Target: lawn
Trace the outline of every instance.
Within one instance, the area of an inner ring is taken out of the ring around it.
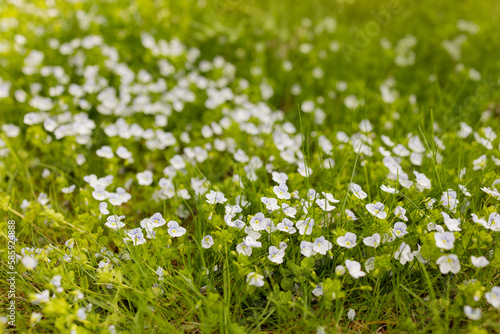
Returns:
[[[500,105],[500,1],[323,0],[307,1],[219,0],[7,0],[0,3],[0,299],[0,330],[12,333],[500,333]]]

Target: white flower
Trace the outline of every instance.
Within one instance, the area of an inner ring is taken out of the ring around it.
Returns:
[[[366,275],[366,273],[361,270],[361,266],[359,262],[355,261],[347,260],[345,260],[346,267],[349,272],[349,273],[353,278],[357,279]]]
[[[460,125],[461,127],[459,131],[458,132],[458,137],[463,138],[467,138],[473,131],[472,127],[470,127],[467,123],[463,122],[461,122]]]
[[[491,304],[494,308],[499,309],[500,309],[500,287],[498,286],[494,286],[491,290],[491,291],[486,293],[485,296],[485,297],[489,304]]]
[[[263,213],[260,212],[253,216],[250,221],[250,225],[254,231],[258,231],[265,230],[267,223],[270,219],[264,217]]]
[[[40,193],[37,199],[37,200],[42,206],[47,205],[50,200],[49,199],[47,195],[48,194],[46,194],[42,192],[43,193]]]
[[[140,185],[148,186],[152,184],[153,180],[153,174],[151,171],[147,170],[146,171],[138,173],[137,174],[136,176],[139,184]]]
[[[169,235],[172,237],[180,237],[186,233],[186,229],[180,226],[179,225],[177,222],[173,221],[169,221],[167,225],[169,229],[168,230]]]
[[[268,257],[270,261],[275,263],[279,264],[283,263],[283,258],[285,254],[286,244],[282,243],[284,244],[283,247],[278,248],[274,246],[270,246],[269,249],[269,253]]]
[[[312,290],[312,294],[317,297],[322,296],[324,293],[323,288],[321,283],[319,284]]]
[[[212,237],[209,235],[207,235],[203,237],[201,243],[202,247],[207,249],[213,246],[214,242]]]
[[[313,256],[316,254],[313,249],[313,243],[306,241],[301,241],[300,246],[301,250],[301,254],[307,257]]]
[[[486,187],[484,187],[480,189],[482,190],[491,196],[492,196],[497,199],[500,199],[500,192],[493,190],[490,189]]]
[[[479,320],[481,317],[481,309],[479,308],[474,309],[468,305],[465,305],[464,308],[464,313],[466,316],[468,318],[472,320]]]
[[[316,203],[323,211],[328,212],[329,212],[335,209],[336,207],[332,205],[325,199],[318,199],[320,198],[316,199]]]
[[[337,244],[342,247],[348,248],[352,248],[356,246],[357,244],[356,242],[357,238],[356,234],[349,232],[348,231],[345,235],[337,238]]]
[[[31,315],[30,319],[31,327],[35,327],[39,322],[42,318],[43,317],[42,313],[37,312],[33,312]]]
[[[486,167],[487,163],[487,159],[486,155],[481,155],[480,157],[474,160],[473,161],[473,170],[484,170]]]
[[[108,204],[105,202],[101,202],[99,205],[99,210],[103,215],[107,215],[109,214],[109,210],[107,208]]]
[[[461,230],[460,226],[461,222],[460,218],[456,219],[453,219],[449,217],[451,216],[444,212],[441,212],[442,216],[443,216],[445,225],[446,225],[450,232],[451,231],[461,231]]]
[[[487,259],[487,258],[483,256],[479,257],[471,256],[471,263],[477,268],[483,268],[489,264],[490,263]]]
[[[325,255],[332,247],[332,243],[327,240],[322,236],[314,240],[313,247],[313,251],[320,254]]]
[[[277,200],[276,198],[272,198],[262,197],[261,200],[263,204],[265,204],[266,207],[270,212],[280,209],[279,205],[277,204]]]
[[[212,204],[221,203],[221,204],[227,201],[227,200],[222,192],[216,192],[212,190],[211,189],[209,194],[206,194],[207,202],[207,203]]]
[[[383,185],[382,186],[381,184],[380,189],[383,191],[388,193],[395,194],[397,191],[398,193],[397,189]]]
[[[182,156],[175,154],[169,161],[170,163],[175,170],[181,170],[185,168],[186,168],[186,164],[183,159]]]
[[[407,234],[407,226],[405,223],[401,222],[396,222],[394,226],[392,231],[393,235],[397,237],[401,237]]]
[[[66,194],[72,193],[76,187],[76,185],[71,185],[68,187],[62,188],[61,191]]]
[[[371,236],[363,239],[363,243],[367,246],[377,248],[380,244],[381,238],[379,234],[380,233],[376,233]]]
[[[100,157],[110,159],[114,157],[114,154],[110,146],[103,146],[95,152]]]
[[[298,172],[301,176],[306,177],[310,177],[310,176],[313,172],[313,171],[310,167],[306,166],[303,162],[299,162],[298,165]]]
[[[49,302],[50,294],[49,290],[45,290],[40,293],[37,293],[30,296],[31,303],[33,304],[37,304]]]
[[[121,222],[121,219],[125,218],[125,216],[120,216],[112,215],[107,217],[107,222],[104,224],[108,227],[114,230],[117,230],[125,226],[125,224]]]
[[[354,221],[358,219],[355,215],[351,210],[346,209],[345,212],[346,215],[348,220]]]
[[[149,219],[153,227],[159,227],[165,224],[166,222],[164,218],[162,217],[161,213],[158,212],[149,218]]]
[[[92,193],[93,198],[99,201],[103,201],[107,199],[109,197],[109,193],[106,191],[101,187],[96,187]]]
[[[285,184],[288,179],[288,178],[287,174],[283,173],[276,172],[272,172],[272,177],[273,181],[274,181],[279,184]]]
[[[262,287],[265,283],[263,279],[264,277],[254,272],[252,272],[247,275],[247,281],[248,285],[253,285],[257,287]]]
[[[400,206],[399,206],[395,208],[394,213],[396,217],[405,221],[408,221],[408,219],[405,215],[407,210]]]
[[[127,148],[123,146],[119,146],[116,151],[117,156],[121,158],[122,159],[127,160],[131,162],[133,162],[132,154]]]
[[[345,270],[346,270],[344,266],[340,265],[337,265],[335,269],[335,274],[338,276],[343,276],[345,274]]]
[[[284,214],[291,218],[295,218],[295,213],[296,215],[297,211],[294,207],[292,207],[286,203],[282,203],[282,210]]]
[[[347,315],[347,316],[349,320],[353,320],[355,318],[356,314],[355,310],[351,308],[351,309],[348,310]]]
[[[447,208],[451,211],[455,210],[458,204],[457,196],[456,192],[450,189],[449,189],[445,192],[443,192],[443,194],[441,198],[441,202],[443,206]]]
[[[328,201],[332,203],[336,203],[340,202],[339,200],[335,199],[331,193],[327,193],[323,192],[322,193]]]
[[[454,246],[455,237],[452,232],[436,232],[434,235],[435,241],[438,248],[449,250],[453,248]]]
[[[161,267],[159,265],[155,273],[158,275],[158,279],[159,281],[163,280],[164,273],[164,269]]]
[[[463,193],[465,196],[470,197],[471,195],[471,194],[468,190],[465,185],[463,185],[459,184],[459,188]]]
[[[306,218],[305,220],[300,220],[296,222],[296,226],[299,231],[300,236],[301,235],[305,235],[303,234],[309,235],[312,233],[312,229],[314,225],[314,219],[310,218]]]
[[[446,274],[450,272],[450,271],[455,274],[457,274],[460,270],[460,265],[459,261],[458,256],[454,254],[449,254],[451,255],[444,255],[437,259],[436,264],[440,265],[440,270],[442,274]]]
[[[386,219],[387,215],[387,214],[384,210],[385,206],[383,203],[379,202],[372,204],[371,203],[366,205],[366,209],[374,216],[380,219]]]
[[[35,269],[38,263],[38,260],[28,255],[27,255],[22,258],[21,262],[25,268],[31,270]]]
[[[128,231],[127,235],[128,237],[123,239],[126,242],[131,241],[134,246],[140,245],[146,243],[146,241],[145,239],[141,228],[136,228],[129,231]]]
[[[288,186],[287,188],[286,184],[283,183],[276,186],[274,186],[273,189],[274,192],[278,198],[279,199],[290,199],[291,197],[290,193],[288,191]]]
[[[411,251],[410,246],[403,242],[400,246],[398,251],[395,253],[394,258],[399,260],[402,265],[404,265],[408,262],[412,262],[414,259],[414,255]]]
[[[291,221],[287,218],[283,218],[282,222],[278,223],[277,228],[280,231],[285,232],[290,234],[294,234],[297,231],[292,221]]]
[[[349,190],[358,198],[362,200],[366,198],[367,196],[367,195],[358,184],[352,183],[350,183],[349,186]]]

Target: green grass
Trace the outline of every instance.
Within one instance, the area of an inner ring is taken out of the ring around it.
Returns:
[[[5,333],[114,333],[146,333],[323,333],[500,333],[500,308],[484,296],[500,283],[500,231],[474,223],[471,214],[486,218],[498,210],[498,200],[480,189],[486,187],[496,190],[500,139],[492,137],[490,150],[471,135],[459,138],[460,122],[465,122],[482,137],[500,129],[499,3],[495,1],[327,1],[196,0],[176,1],[36,1],[16,6],[16,1],[0,3],[0,218],[2,306],[0,317],[8,315],[8,302],[16,300],[15,328],[0,321]],[[300,199],[277,199],[298,209],[293,222],[313,217],[315,224],[310,235],[263,232],[249,257],[236,249],[249,232],[226,224],[227,204],[236,205],[243,195],[248,203],[236,217],[250,227],[252,217],[260,211],[276,225],[287,216],[279,210],[269,212],[260,198],[276,198],[272,171],[288,174],[287,187],[307,202],[309,189],[332,194],[338,200],[333,211],[325,212],[312,201],[306,212]],[[397,155],[382,139],[382,135],[417,152],[409,138],[417,135],[423,148],[421,165],[406,156],[400,160],[400,169],[415,183],[414,171],[425,174],[432,184],[430,188],[403,187],[384,164],[382,152]],[[155,228],[156,236],[140,246],[125,242],[126,233],[157,212],[187,230],[181,237],[171,237],[167,224]],[[114,207],[108,200],[97,200],[85,175],[114,176],[106,190],[113,193],[122,186],[132,198]],[[18,262],[14,298],[9,293],[8,223],[14,219],[17,239],[15,249],[20,259],[36,258],[36,268]],[[451,250],[439,248],[429,222],[448,230],[441,212],[462,221]],[[406,209],[407,234],[374,248],[363,245],[363,239],[377,233],[384,239],[401,220],[392,213],[398,205]],[[322,235],[333,245],[324,255],[303,256],[301,241],[313,242]],[[457,254],[461,270],[444,275],[436,262],[442,255]],[[335,269],[347,260],[358,261],[365,276],[338,275]],[[411,260],[404,264],[394,257],[403,242],[428,261]],[[268,260],[270,246],[279,247],[281,242],[288,244],[281,265]],[[441,196],[450,188],[458,193],[458,207],[451,210],[441,203]],[[384,202],[387,219],[376,218],[365,209],[368,203]],[[445,50],[442,42],[463,38],[458,59]],[[357,246],[344,248],[336,240],[348,232],[357,234]],[[403,67],[397,58],[402,41],[410,42],[417,41],[401,54],[415,60]],[[228,200],[223,204],[208,204],[206,195],[211,191],[221,191]],[[49,123],[24,121],[29,112],[57,121],[57,131]],[[107,217],[125,215],[123,228],[114,230],[105,225]],[[481,320],[471,320],[464,313],[464,305],[482,309]],[[174,177],[168,169],[175,154],[182,155],[185,165],[178,168]],[[148,170],[154,174],[151,185],[140,185],[136,174]],[[160,178],[169,178],[174,191],[161,198]],[[92,34],[103,39],[94,47],[81,47],[81,41]],[[263,276],[264,286],[248,285],[247,276],[253,272]],[[458,30],[459,19],[479,26],[477,33]],[[368,197],[359,200],[349,189],[350,182],[360,185]],[[485,256],[490,264],[480,269],[471,264],[471,256]],[[29,68],[32,49],[45,54],[40,63]],[[108,159],[95,154],[102,146],[110,146],[115,156]],[[35,294],[47,290],[52,298],[32,304]],[[359,122],[368,119],[374,128],[361,135]],[[306,177],[298,172],[298,163],[304,163],[314,171]],[[474,170],[474,160],[486,155],[486,167]],[[44,112],[38,97],[50,98],[53,105]],[[116,155],[119,146],[126,147],[133,160]],[[211,234],[214,244],[209,248],[202,247],[202,237]],[[387,87],[394,99],[384,101],[380,85]],[[153,38],[156,50],[147,47],[145,32]],[[99,202],[108,202],[109,214],[100,213]],[[398,194],[383,192],[381,185],[395,187]],[[62,291],[50,281],[60,274]],[[307,112],[307,101],[314,101],[315,112]],[[358,220],[348,220],[346,209],[353,211]],[[75,184],[75,191],[64,194],[61,189]],[[167,61],[174,70],[171,74],[159,60]],[[472,196],[466,196],[458,187],[464,184]],[[151,81],[139,79],[140,72],[150,75]],[[47,194],[47,204],[38,200],[40,193]],[[373,258],[373,269],[366,269],[366,260]],[[213,135],[205,136],[206,126],[212,126]],[[347,316],[350,308],[357,312],[353,320]],[[165,271],[162,280],[156,272],[159,266]],[[313,294],[321,283],[323,295]],[[347,106],[354,96],[358,107]],[[244,150],[247,161],[234,152]],[[63,129],[68,122],[73,124],[66,134]],[[195,179],[209,181],[198,187]],[[331,158],[332,168],[322,167]],[[349,137],[342,143],[340,131]],[[29,320],[39,312],[41,320]]]

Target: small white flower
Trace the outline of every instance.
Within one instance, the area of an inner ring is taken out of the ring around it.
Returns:
[[[279,264],[283,263],[283,258],[285,254],[285,248],[287,247],[282,248],[278,248],[274,246],[270,246],[269,249],[269,253],[268,257],[270,261],[275,263]]]
[[[248,285],[253,285],[257,287],[262,287],[265,283],[263,279],[264,277],[261,275],[254,272],[252,272],[247,275],[247,281]]]
[[[101,213],[101,214],[106,215],[110,214],[109,213],[109,210],[107,208],[108,204],[105,202],[101,202],[99,205],[99,209]]]
[[[297,211],[293,206],[292,208],[289,204],[285,203],[282,203],[282,210],[284,214],[291,218],[295,218]]]
[[[471,263],[477,268],[483,268],[487,266],[490,262],[488,261],[486,257],[482,256],[479,257],[471,256]]]
[[[283,218],[282,222],[278,223],[277,228],[280,231],[285,232],[290,234],[294,234],[297,231],[292,221],[287,218]]]
[[[300,246],[301,250],[301,254],[307,257],[313,256],[316,254],[313,249],[313,243],[306,241],[301,241]]]
[[[99,201],[103,201],[107,199],[109,197],[109,193],[106,191],[101,187],[96,187],[92,193],[93,198]]]
[[[273,211],[280,209],[279,205],[277,204],[277,200],[276,198],[272,198],[262,197],[261,199],[262,203],[267,207],[265,208],[272,212]]]
[[[361,266],[359,262],[355,261],[347,260],[345,260],[346,267],[349,272],[349,273],[353,278],[357,279],[366,275],[366,273],[361,270]]]
[[[454,231],[461,231],[461,230],[460,226],[461,222],[460,218],[456,219],[453,219],[449,217],[451,216],[444,212],[441,212],[442,215],[444,219],[444,222],[448,229],[453,232]]]
[[[27,255],[22,258],[21,262],[26,269],[31,270],[35,269],[38,263],[38,260],[30,256]]]
[[[153,182],[153,174],[151,171],[147,170],[146,171],[138,173],[136,175],[139,185],[148,186],[152,184]]]
[[[332,243],[327,240],[322,236],[314,240],[313,247],[313,251],[320,254],[325,255],[332,247]]]
[[[212,247],[214,244],[213,238],[209,235],[207,235],[202,238],[202,242],[201,243],[202,247],[207,249]]]
[[[474,309],[468,305],[465,305],[464,308],[464,313],[466,316],[468,318],[472,320],[479,320],[481,317],[481,309],[479,308]]]
[[[348,310],[347,315],[349,320],[353,320],[355,318],[356,314],[355,310],[351,308],[351,309]]]
[[[336,207],[332,205],[325,199],[318,199],[320,198],[316,199],[316,203],[323,211],[328,212],[329,212],[335,209]]]
[[[376,233],[371,236],[363,239],[363,243],[367,246],[377,248],[380,244],[381,238],[379,234],[380,233]]]
[[[114,154],[110,146],[103,146],[95,152],[100,157],[107,158],[105,159],[110,159],[114,157]]]
[[[177,222],[173,221],[169,221],[167,225],[169,229],[168,230],[169,235],[172,237],[180,237],[186,233],[186,229],[180,226],[179,225]]]
[[[357,244],[356,242],[357,238],[356,234],[349,232],[348,231],[345,235],[337,238],[337,244],[342,247],[348,248],[352,248],[356,246]]]
[[[312,294],[317,297],[322,296],[324,293],[323,288],[321,283],[319,284],[312,290]]]
[[[50,298],[50,294],[49,290],[44,290],[43,292],[34,294],[30,296],[31,303],[33,304],[37,304],[44,303],[48,302]]]
[[[409,220],[408,219],[405,214],[406,214],[406,209],[400,206],[397,206],[394,211],[394,215],[398,218],[404,220],[405,222]]]
[[[355,216],[355,215],[351,210],[346,209],[345,212],[347,220],[349,220],[354,221],[359,219]]]
[[[108,227],[114,230],[117,230],[125,226],[125,224],[121,222],[121,219],[125,218],[125,216],[120,216],[112,215],[107,217],[107,222],[104,224]]]
[[[273,181],[274,181],[279,184],[285,184],[288,179],[288,178],[287,174],[283,173],[276,172],[272,172],[272,177]]]
[[[380,219],[386,219],[387,215],[387,214],[384,210],[385,206],[383,203],[379,202],[372,204],[371,203],[366,205],[366,209],[374,216]]]
[[[451,255],[444,255],[437,259],[436,264],[440,265],[440,270],[442,274],[446,274],[450,272],[450,271],[455,274],[457,274],[460,270],[460,263],[457,255],[453,254],[449,254]]]
[[[303,162],[299,162],[298,167],[298,172],[301,176],[306,177],[310,177],[313,172],[313,171],[310,167],[306,166]]]
[[[273,189],[274,192],[278,198],[279,199],[290,199],[291,197],[290,193],[288,191],[288,186],[287,188],[286,184],[283,183],[276,186],[274,186]]]
[[[362,200],[366,198],[367,196],[367,195],[358,184],[352,183],[349,186],[349,190],[358,198]]]
[[[439,248],[447,250],[451,250],[454,246],[455,237],[453,233],[451,232],[435,232],[434,237],[436,242],[436,246]]]
[[[408,262],[412,262],[414,259],[414,255],[411,251],[411,250],[410,246],[403,242],[400,246],[398,251],[395,253],[394,258],[399,260],[402,265],[404,265]]]
[[[485,296],[485,297],[489,304],[491,304],[494,308],[499,309],[500,309],[500,287],[498,286],[494,286],[491,290],[491,291],[486,293]]]
[[[344,266],[340,265],[337,265],[335,269],[335,274],[338,276],[343,276],[345,274],[345,270],[346,270]]]
[[[401,237],[407,234],[407,226],[405,223],[401,222],[396,222],[394,226],[392,231],[393,235],[397,237]]]
[[[299,234],[302,235],[307,234],[305,235],[309,235],[313,232],[312,231],[314,224],[314,219],[310,218],[306,218],[305,220],[300,220],[296,222],[296,226],[299,231]]]
[[[149,219],[153,227],[158,227],[163,226],[166,222],[161,213],[158,212],[149,218]]]
[[[487,163],[487,159],[486,155],[482,155],[477,159],[473,160],[473,170],[484,170],[486,167]]]
[[[211,189],[209,194],[206,194],[207,202],[207,203],[212,204],[221,203],[221,204],[226,202],[227,200],[222,192],[216,192],[212,190]]]

